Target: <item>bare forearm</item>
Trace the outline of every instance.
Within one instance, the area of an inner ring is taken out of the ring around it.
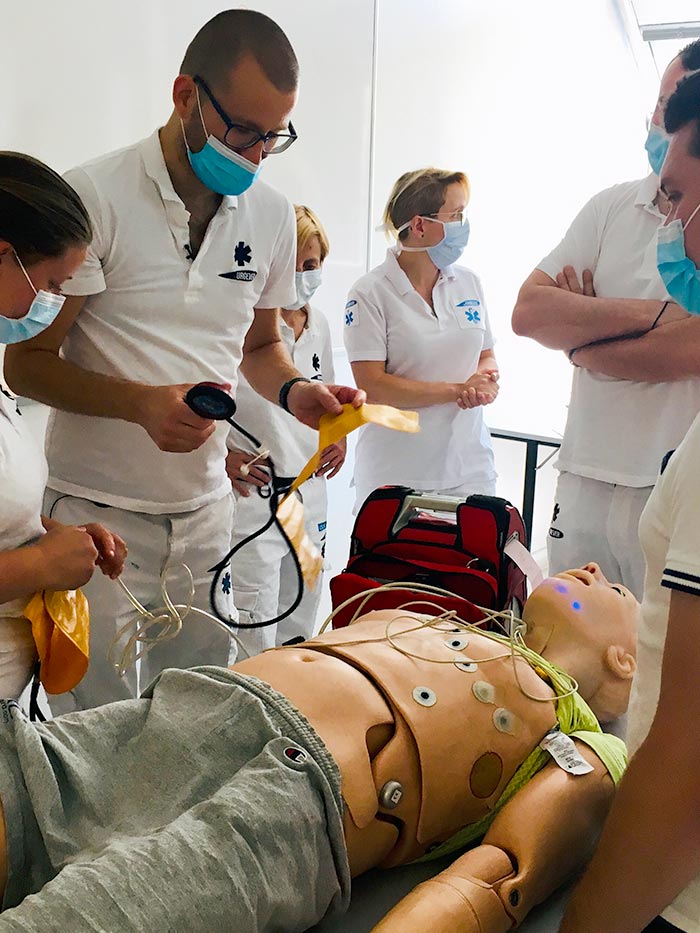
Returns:
[[[520,292],[513,316],[513,329],[519,335],[529,337],[550,348],[568,351],[593,341],[644,332],[650,328],[663,305],[660,301],[641,299],[620,299],[592,297],[572,292],[554,285],[524,285]]]
[[[621,379],[652,383],[678,381],[700,376],[700,321],[675,322],[658,328],[638,338],[616,341],[601,346],[585,347],[575,353],[573,357],[575,364],[593,372]]]
[[[274,341],[262,345],[256,348],[245,352],[240,367],[242,373],[253,388],[261,395],[272,402],[277,403],[279,398],[279,392],[284,383],[300,375],[293,363],[285,345],[280,341]]]
[[[620,786],[600,843],[589,868],[574,894],[560,933],[598,933],[601,929],[614,933],[637,933],[665,908],[700,871],[700,841],[695,814],[700,803],[696,770],[690,755],[678,755],[678,748],[690,745],[687,735],[681,743],[657,742],[652,733],[634,758]],[[674,777],[669,781],[670,768]]]
[[[357,384],[367,392],[368,401],[372,403],[390,405],[398,408],[407,409],[421,408],[439,404],[456,403],[461,386],[456,383],[419,381],[384,373],[369,380],[362,380],[356,377]]]
[[[9,346],[5,359],[5,377],[11,389],[19,394],[59,409],[80,414],[137,422],[136,414],[142,401],[144,386],[138,383],[118,379],[85,370],[49,351],[38,349],[19,351]]]
[[[29,598],[36,592],[45,588],[45,578],[42,565],[42,556],[38,548],[32,545],[28,545],[17,549],[0,552],[0,604],[23,597]]]

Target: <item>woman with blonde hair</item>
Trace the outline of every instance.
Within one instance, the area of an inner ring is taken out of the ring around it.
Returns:
[[[495,399],[498,389],[498,371],[487,312],[480,280],[469,268],[456,265],[467,243],[470,229],[466,211],[470,190],[465,174],[429,168],[403,174],[395,183],[384,212],[384,228],[396,238],[383,263],[359,279],[351,289],[345,309],[345,343],[357,385],[367,392],[368,401],[420,412],[420,433],[411,436],[372,425],[364,427],[358,440],[354,476],[358,507],[376,487],[397,483],[433,493],[463,497],[475,493],[494,495],[496,474],[489,433],[483,421],[482,407]]]
[[[293,556],[275,525],[243,547],[232,557],[231,572],[234,601],[242,626],[236,633],[250,655],[297,637],[309,638],[313,633],[321,592],[322,576],[313,591],[306,589],[299,605],[289,616],[277,624],[256,628],[244,627],[275,618],[293,605],[299,584]],[[334,373],[330,332],[326,317],[309,303],[321,283],[321,270],[329,250],[328,237],[318,217],[309,207],[296,206],[297,234],[296,301],[281,312],[281,335],[299,372],[310,380],[334,383]],[[257,436],[273,461],[279,486],[287,486],[317,449],[319,434],[255,392],[241,374],[237,394],[237,420]],[[250,450],[240,449],[240,434],[230,434],[227,470],[237,498],[232,545],[239,543],[269,520],[269,506],[266,488],[271,480],[267,461]],[[323,453],[317,473],[303,485],[303,497],[306,532],[323,553],[325,545],[327,517],[326,479],[334,477],[343,465],[346,449],[344,441],[329,446]]]

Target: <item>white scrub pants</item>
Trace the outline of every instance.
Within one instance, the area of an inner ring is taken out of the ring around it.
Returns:
[[[479,495],[496,496],[496,479],[483,482],[469,482],[453,487],[442,489],[415,490],[431,496],[442,496],[460,498],[466,498],[471,495]],[[366,499],[374,490],[361,490],[357,487],[356,500],[353,513],[356,514]]]
[[[31,624],[26,618],[18,618],[0,617],[0,699],[17,699],[30,682],[38,656],[32,633]]]
[[[152,515],[128,511],[56,492],[48,488],[44,504],[44,513],[62,523],[78,525],[96,521],[120,535],[128,546],[128,555],[121,578],[144,608],[154,610],[163,606],[159,577],[166,565],[171,569],[167,577],[167,590],[174,603],[187,603],[189,596],[189,579],[181,565],[186,564],[192,572],[195,589],[193,606],[211,612],[209,591],[213,575],[207,571],[229,551],[234,508],[233,493],[192,512]],[[141,618],[131,605],[118,583],[103,575],[98,567],[83,590],[90,605],[90,662],[85,678],[69,693],[49,698],[53,715],[95,707],[111,701],[135,697],[165,668],[187,668],[203,664],[227,666],[235,655],[235,643],[213,621],[191,614],[184,619],[182,629],[177,636],[154,646],[139,662],[137,670],[133,664],[122,678],[109,657],[110,649],[118,631],[130,619]],[[223,615],[234,613],[229,576],[223,573],[217,603]]]
[[[591,561],[598,563],[610,583],[622,582],[641,601],[644,585],[645,563],[639,540],[638,527],[641,514],[653,487],[631,487],[599,481],[562,471],[557,482],[554,512],[548,538],[549,574],[581,566]]]
[[[270,529],[237,552],[231,562],[234,601],[242,624],[273,619],[292,605],[298,592],[298,580],[292,553],[274,524]],[[277,624],[254,629],[236,628],[236,635],[251,656],[269,648],[273,648],[297,636],[307,639],[313,636],[324,576],[321,572],[313,591],[305,587],[301,603],[291,615]],[[326,479],[312,476],[301,488],[306,531],[310,539],[324,553],[326,534],[327,508]],[[262,526],[270,518],[269,500],[259,496],[256,489],[248,497],[237,496],[232,546]]]

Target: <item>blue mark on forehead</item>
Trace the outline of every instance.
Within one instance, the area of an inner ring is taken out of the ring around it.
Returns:
[[[566,585],[562,583],[557,583],[555,586],[555,590],[560,593],[565,593],[569,590],[568,589]]]
[[[572,608],[577,611],[581,610],[581,603],[577,600],[572,602]]]

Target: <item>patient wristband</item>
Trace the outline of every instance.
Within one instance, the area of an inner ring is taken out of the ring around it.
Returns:
[[[296,383],[301,382],[310,383],[311,380],[302,376],[298,376],[289,380],[283,384],[279,392],[279,404],[282,409],[291,414],[288,404],[288,396],[291,389]]]

